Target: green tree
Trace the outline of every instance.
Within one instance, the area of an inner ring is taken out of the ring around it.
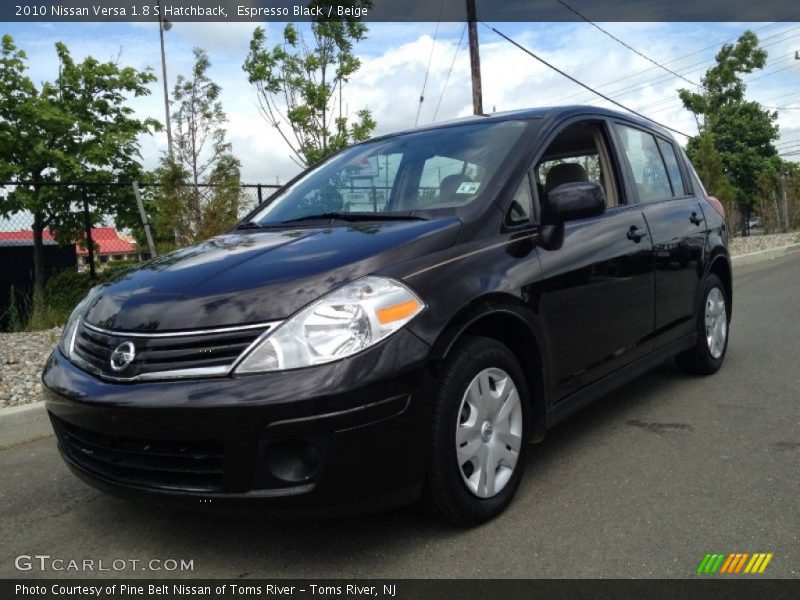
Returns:
[[[738,216],[739,210],[736,201],[736,192],[727,175],[720,152],[716,148],[714,141],[714,134],[709,132],[699,136],[692,153],[692,162],[695,167],[700,178],[709,194],[719,199],[725,207],[725,215],[728,231],[735,232],[738,225]]]
[[[759,103],[745,100],[746,86],[741,77],[765,66],[767,57],[766,51],[759,47],[757,36],[751,31],[745,31],[734,44],[725,44],[716,55],[716,64],[707,71],[702,81],[702,90],[698,92],[681,89],[679,94],[685,108],[694,114],[700,126],[700,135],[688,141],[687,152],[699,171],[715,171],[719,184],[709,187],[717,194],[728,203],[735,201],[738,205],[751,205],[759,191],[759,175],[777,154],[773,142],[778,138],[777,113],[764,109]],[[718,164],[704,166],[703,160],[717,161],[717,157],[712,150],[712,146],[718,155],[724,177],[720,174]]]
[[[776,156],[770,163],[758,176],[758,187],[755,204],[758,210],[762,227],[765,233],[780,232],[783,228],[783,218],[781,202],[781,160]]]
[[[65,45],[59,42],[55,46],[59,62],[59,75],[54,83],[44,82],[38,89],[26,74],[26,54],[17,48],[11,36],[2,37],[2,55],[0,59],[0,164],[0,175],[3,179],[23,182],[0,200],[0,215],[7,218],[15,214],[28,213],[33,216],[34,268],[33,310],[35,315],[44,308],[44,283],[43,239],[45,229],[50,229],[60,243],[70,243],[82,237],[83,216],[74,210],[74,204],[82,199],[81,190],[71,186],[53,184],[78,181],[97,184],[133,178],[141,173],[138,136],[160,128],[153,119],[136,119],[127,103],[129,97],[149,94],[148,84],[156,79],[151,72],[121,66],[114,61],[100,62],[90,56],[76,64]],[[99,194],[96,187],[86,187],[92,206],[91,221],[98,222],[105,216],[136,211],[129,201],[128,191],[105,186]]]
[[[353,142],[367,140],[376,125],[368,109],[359,109],[352,120],[344,111],[342,104],[342,88],[360,67],[360,61],[353,52],[354,44],[366,38],[367,26],[356,19],[338,20],[314,20],[310,26],[311,44],[291,22],[283,29],[283,42],[268,49],[265,30],[259,27],[254,31],[249,52],[243,66],[249,81],[255,87],[260,109],[267,122],[277,130],[291,150],[293,160],[302,166],[309,166]],[[326,15],[328,4],[338,5],[342,2],[314,1],[310,6],[320,6]],[[363,0],[351,0],[345,4],[363,7],[372,4]]]
[[[194,48],[195,63],[190,78],[179,75],[172,96],[175,156],[164,156],[157,175],[162,187],[156,203],[156,225],[163,240],[164,232],[171,232],[176,245],[184,245],[221,233],[235,224],[242,201],[240,190],[240,162],[231,154],[231,144],[226,141],[225,123],[227,119],[220,100],[221,88],[207,75],[211,64],[206,52],[199,48]]]

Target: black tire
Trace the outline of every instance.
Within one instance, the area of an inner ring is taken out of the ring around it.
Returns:
[[[693,375],[709,375],[718,371],[723,363],[727,350],[729,335],[729,322],[728,297],[724,284],[716,274],[710,273],[705,279],[702,295],[703,301],[700,308],[696,323],[697,341],[692,348],[676,356],[677,365],[685,372]],[[720,291],[725,304],[725,337],[720,356],[716,357],[712,355],[706,335],[706,307],[709,297],[715,289]]]
[[[489,520],[500,514],[511,501],[518,487],[524,471],[530,425],[530,397],[523,371],[513,353],[503,344],[489,338],[469,336],[463,339],[453,351],[443,366],[430,424],[428,461],[425,482],[419,506],[425,513],[459,526],[473,526]],[[462,410],[462,401],[469,385],[482,371],[490,368],[503,370],[510,377],[518,392],[522,414],[521,441],[516,463],[510,477],[499,492],[494,496],[483,498],[477,496],[468,488],[459,465],[455,446],[456,432]]]

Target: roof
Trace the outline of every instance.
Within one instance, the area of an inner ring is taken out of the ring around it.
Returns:
[[[92,229],[92,238],[98,250],[96,254],[127,254],[137,252],[137,247],[135,242],[127,236],[122,235],[112,227],[100,227]],[[15,241],[20,245],[26,245],[33,242],[33,232],[29,230],[12,231],[0,232],[0,242],[8,242],[2,245],[13,245]],[[54,235],[48,230],[43,230],[43,239],[47,245],[55,243]],[[80,255],[85,255],[89,252],[76,242],[76,252]]]
[[[0,231],[0,246],[5,247],[19,246],[22,247],[33,245],[33,238],[31,230],[21,230],[19,231]],[[43,244],[47,246],[57,245],[57,244],[50,231],[46,230],[43,233]]]
[[[92,229],[92,239],[98,248],[98,254],[122,254],[135,253],[137,250],[136,244],[130,237],[122,235],[113,227],[99,227]],[[78,254],[89,254],[85,248],[77,247]]]
[[[33,232],[30,230],[20,230],[14,231],[0,232],[0,240],[5,241],[33,241]],[[54,238],[49,230],[45,230],[43,233],[43,241],[54,241]]]
[[[569,105],[565,106],[550,106],[512,110],[480,115],[473,115],[452,120],[439,122],[394,132],[382,137],[391,137],[400,134],[429,130],[456,125],[492,121],[501,121],[517,119],[558,119],[567,118],[571,116],[586,115],[602,116],[614,118],[622,118],[648,128],[659,131],[663,135],[668,135],[663,126],[656,122],[648,120],[631,113],[589,105]]]

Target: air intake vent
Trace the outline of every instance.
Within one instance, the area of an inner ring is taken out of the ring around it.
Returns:
[[[164,489],[179,489],[183,491],[217,491],[223,488],[223,462],[224,448],[222,442],[192,442],[152,440],[114,436],[93,432],[70,424],[51,414],[51,419],[61,447],[66,456],[79,467],[104,478],[130,485]]]

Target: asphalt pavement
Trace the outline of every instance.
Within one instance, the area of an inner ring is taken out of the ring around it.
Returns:
[[[800,565],[800,253],[735,270],[733,320],[728,356],[720,373],[703,379],[684,376],[670,361],[562,423],[533,449],[524,479],[513,504],[503,516],[474,530],[455,529],[429,520],[410,508],[384,514],[333,519],[276,519],[204,515],[162,509],[106,496],[76,479],[60,461],[53,436],[0,450],[0,577],[92,576],[77,571],[16,571],[16,556],[42,554],[65,559],[117,560],[192,559],[192,572],[139,572],[140,567],[101,573],[105,576],[282,577],[446,577],[586,577],[657,578],[692,577],[706,552],[769,552],[775,555],[762,577],[799,577]]]

